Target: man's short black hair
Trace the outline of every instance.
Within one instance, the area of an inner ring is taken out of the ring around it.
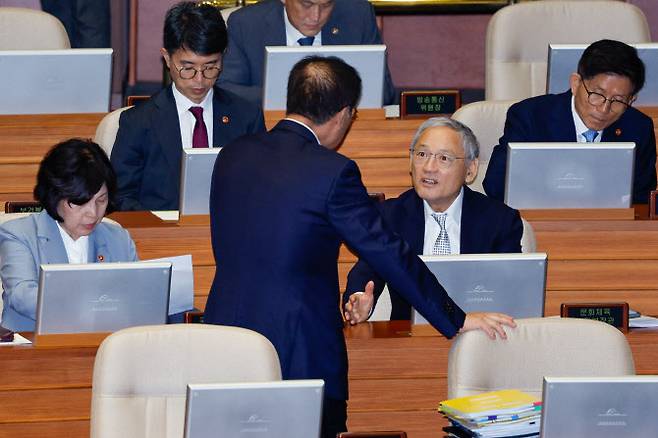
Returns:
[[[82,205],[92,199],[105,183],[108,191],[108,206],[105,213],[110,213],[115,210],[116,176],[114,171],[106,154],[99,145],[89,140],[75,138],[67,140],[56,145],[46,154],[40,165],[37,176],[37,183],[34,189],[34,197],[46,210],[53,219],[62,223],[63,219],[57,212],[57,207],[60,201],[64,199],[73,204]]]
[[[218,7],[197,3],[189,0],[178,3],[168,10],[165,18],[163,43],[164,47],[170,55],[179,49],[183,48],[197,54],[206,56],[218,53],[223,53],[226,48],[228,41],[226,26]]]
[[[616,40],[603,39],[595,42],[586,48],[581,57],[578,66],[578,73],[584,79],[590,79],[599,74],[614,74],[626,77],[630,80],[633,85],[633,95],[636,95],[643,87],[645,80],[645,67],[642,61],[639,57],[635,48],[624,43]]]
[[[316,124],[320,125],[326,122],[345,107],[355,109],[361,96],[361,78],[354,68],[339,58],[333,57],[310,56],[303,59],[296,64],[291,71],[288,82],[286,114],[296,114],[306,117]]]

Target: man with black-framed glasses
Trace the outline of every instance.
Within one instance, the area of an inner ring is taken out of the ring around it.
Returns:
[[[507,147],[508,142],[533,142],[537,141],[552,142],[634,142],[636,146],[633,191],[633,203],[647,203],[649,191],[656,188],[656,144],[652,119],[631,106],[645,82],[645,66],[638,56],[636,49],[622,42],[611,40],[600,40],[590,45],[582,54],[577,71],[570,76],[570,90],[562,94],[533,97],[511,106],[507,114],[504,133],[492,154],[483,184],[487,195],[503,200]]]
[[[233,93],[214,86],[221,72],[223,57],[227,44],[226,26],[218,8],[187,1],[174,5],[167,13],[164,26],[164,45],[161,52],[172,79],[172,84],[156,94],[144,103],[121,114],[117,136],[111,155],[111,161],[117,173],[118,185],[117,201],[120,210],[178,210],[182,148],[197,148],[220,147],[245,134],[265,131],[262,109]]]

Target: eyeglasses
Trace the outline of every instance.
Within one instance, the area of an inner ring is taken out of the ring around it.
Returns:
[[[624,111],[631,106],[630,103],[625,102],[621,100],[615,99],[610,99],[600,93],[589,91],[584,81],[581,76],[581,81],[586,92],[588,96],[588,102],[593,106],[597,107],[603,105],[607,102],[610,102],[610,110],[615,113],[620,113]]]
[[[444,168],[449,168],[457,160],[463,160],[467,157],[457,157],[447,154],[441,152],[437,153],[432,153],[425,150],[416,150],[412,148],[410,151],[414,160],[418,162],[423,163],[428,162],[431,157],[435,158],[440,166]]]
[[[217,66],[208,66],[201,69],[197,69],[193,67],[180,67],[174,66],[177,70],[181,79],[193,79],[197,73],[201,73],[204,78],[209,79],[214,79],[218,77],[222,69]]]

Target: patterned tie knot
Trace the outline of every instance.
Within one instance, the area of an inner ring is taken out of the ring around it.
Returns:
[[[588,143],[594,142],[594,140],[598,134],[597,130],[589,129],[588,130],[582,133],[583,137],[585,138]]]
[[[445,224],[447,217],[447,213],[432,213],[432,216],[439,225],[442,231],[445,229]]]
[[[315,38],[314,36],[309,36],[307,37],[301,38],[296,41],[301,45],[299,46],[312,46]]]
[[[194,116],[197,122],[200,122],[198,121],[203,120],[203,107],[195,106],[191,107],[190,106],[189,110]]]

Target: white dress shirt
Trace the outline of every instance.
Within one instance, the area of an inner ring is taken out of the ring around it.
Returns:
[[[59,222],[57,222],[58,229],[62,238],[69,262],[72,264],[84,264],[88,263],[88,244],[89,236],[82,236],[75,240],[64,230]]]
[[[451,254],[460,254],[460,243],[461,217],[463,198],[463,186],[458,196],[444,213],[447,214],[445,225],[450,243],[450,250]],[[423,255],[432,255],[433,247],[439,235],[441,229],[436,220],[432,217],[432,213],[442,213],[440,212],[435,212],[425,200],[423,199],[425,223],[425,227],[423,251]]]
[[[284,118],[284,120],[290,121],[298,124],[304,127],[310,131],[314,136],[318,144],[321,145],[321,144],[317,136],[313,130],[313,129],[304,123],[298,120],[290,118]]]
[[[580,143],[585,143],[587,142],[583,134],[585,132],[589,129],[584,123],[578,114],[575,108],[575,98],[573,95],[571,101],[571,106],[572,114],[575,126],[576,134],[576,141]],[[594,139],[594,142],[600,142],[602,137],[602,131],[597,131],[597,135]]]
[[[196,120],[191,111],[189,111],[190,107],[199,106],[203,108],[203,117],[206,127],[208,135],[208,145],[213,148],[213,89],[211,88],[203,100],[200,104],[195,103],[178,91],[174,83],[172,83],[172,88],[177,110],[181,135],[181,143],[183,148],[192,148],[193,133]]]
[[[298,40],[301,38],[305,38],[306,36],[293,26],[288,17],[287,12],[284,7],[284,17],[286,36],[286,45],[290,47],[299,46]],[[312,46],[322,46],[322,38],[321,31],[313,37],[315,37]]]

